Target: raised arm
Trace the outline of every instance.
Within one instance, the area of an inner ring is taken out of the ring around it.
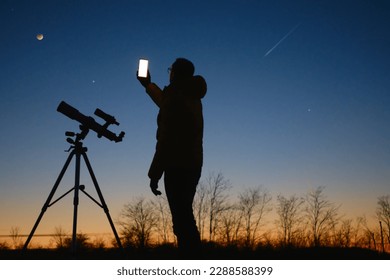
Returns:
[[[137,78],[138,80],[145,89],[148,94],[157,106],[160,107],[161,105],[163,92],[162,91],[157,85],[151,82],[151,76],[149,70],[147,73],[147,77],[139,77],[138,74],[138,70],[137,73]]]
[[[145,87],[146,91],[151,98],[158,107],[160,108],[162,102],[163,92],[156,84],[152,83],[150,83]]]

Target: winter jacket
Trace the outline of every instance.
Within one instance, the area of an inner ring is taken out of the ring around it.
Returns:
[[[203,77],[199,76],[194,76],[185,80],[174,82],[162,90],[153,82],[146,87],[146,91],[159,108],[159,112],[157,120],[158,127],[156,136],[157,140],[156,149],[148,174],[149,178],[159,180],[162,176],[165,170],[176,168],[198,168],[202,167],[203,161],[203,117],[201,100],[205,95],[207,91],[207,85]]]

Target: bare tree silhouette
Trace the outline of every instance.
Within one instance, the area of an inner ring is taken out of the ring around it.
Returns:
[[[208,234],[208,241],[215,241],[217,232],[218,231],[222,213],[230,207],[227,202],[228,200],[228,196],[227,192],[231,187],[230,182],[224,178],[223,174],[221,173],[210,173],[205,180],[200,182],[194,201],[194,211],[197,222],[198,229],[200,233],[201,239],[205,239]]]
[[[173,238],[172,221],[171,214],[169,208],[168,202],[166,198],[162,196],[158,196],[156,200],[157,201],[152,201],[152,204],[155,208],[157,212],[156,214],[157,216],[156,227],[157,235],[161,243],[165,244],[170,243]]]
[[[137,198],[133,203],[129,203],[125,205],[120,215],[119,224],[121,228],[121,232],[124,237],[125,241],[125,245],[135,246],[140,248],[144,248],[150,245],[152,234],[157,224],[158,218],[155,213],[155,209],[151,203],[143,198]]]
[[[268,191],[261,187],[255,187],[257,188],[248,189],[239,195],[239,203],[238,207],[240,214],[242,218],[244,230],[244,246],[249,248],[253,248],[258,238],[258,231],[264,218],[265,214],[271,211],[270,203],[272,198]]]
[[[325,238],[329,236],[330,232],[334,226],[336,221],[338,221],[338,211],[341,206],[336,206],[327,199],[323,192],[325,188],[321,186],[316,189],[308,193],[306,197],[306,206],[305,211],[309,229],[309,237],[311,244],[316,247],[321,246]]]
[[[10,235],[12,242],[14,250],[15,249],[21,249],[23,246],[22,238],[20,234],[20,227],[13,226],[10,230]]]
[[[282,246],[292,246],[300,230],[299,226],[303,219],[301,211],[305,199],[293,195],[287,198],[282,195],[280,193],[277,197],[277,204],[276,209],[279,219],[277,220],[277,224],[280,228],[280,240]]]
[[[377,209],[376,214],[379,221],[382,222],[383,230],[384,234],[387,238],[387,241],[390,245],[390,195],[386,195],[378,198],[377,205]]]
[[[215,236],[220,220],[220,216],[222,212],[228,209],[227,200],[227,195],[225,192],[230,189],[230,185],[229,181],[225,179],[222,173],[218,173],[217,175],[211,173],[206,179],[206,184],[208,191],[209,205],[208,210],[209,218],[208,223],[209,221],[209,240],[214,241]]]
[[[238,210],[238,205],[233,204],[224,211],[221,216],[221,220],[219,229],[220,241],[222,244],[229,245],[237,245],[240,240],[240,230],[242,226],[242,219],[243,219]]]
[[[336,229],[334,231],[333,242],[333,246],[340,247],[350,247],[352,244],[352,240],[354,233],[355,230],[353,226],[353,220],[351,219],[344,219],[340,221],[340,226]]]
[[[57,226],[59,227],[56,227],[52,236],[52,240],[54,243],[56,248],[58,249],[62,249],[66,247],[66,239],[68,235],[68,234],[61,226]]]
[[[84,249],[91,248],[92,246],[92,244],[88,241],[90,241],[90,237],[86,234],[82,233],[77,233],[76,236],[76,246],[78,250],[82,250]],[[72,237],[66,237],[64,241],[65,248],[72,248]]]
[[[368,225],[367,218],[364,216],[360,217],[358,217],[358,221],[359,223],[363,228],[363,233],[361,239],[362,239],[361,244],[362,242],[364,248],[365,247],[375,250],[377,249],[376,244],[376,240],[375,231]]]

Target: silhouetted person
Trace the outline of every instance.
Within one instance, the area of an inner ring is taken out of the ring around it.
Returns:
[[[170,84],[162,90],[155,84],[151,82],[151,77],[149,71],[147,78],[141,78],[137,76],[151,98],[159,108],[156,151],[148,173],[152,192],[156,195],[162,194],[158,189],[158,183],[164,173],[164,185],[172,216],[174,233],[177,237],[179,250],[184,257],[199,257],[201,243],[192,208],[193,201],[201,174],[203,159],[203,119],[201,99],[205,96],[208,87],[203,77],[194,75],[195,67],[188,59],[178,58],[169,69],[170,75]]]

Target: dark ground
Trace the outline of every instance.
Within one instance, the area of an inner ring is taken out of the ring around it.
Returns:
[[[261,248],[254,250],[247,250],[234,247],[227,248],[225,247],[218,247],[210,245],[205,245],[203,249],[203,257],[197,256],[192,259],[229,260],[243,260],[247,259],[266,260],[390,260],[390,254],[386,253],[381,253],[372,250],[360,248],[335,248],[331,247],[309,248],[289,248],[287,249]],[[141,249],[128,249],[120,250],[115,248],[107,249],[80,249],[74,254],[68,249],[59,250],[57,249],[30,249],[25,251],[19,250],[0,250],[0,259],[7,260],[72,260],[76,259],[85,260],[122,260],[126,259],[147,260],[153,260],[164,259],[168,260],[183,259],[174,247],[168,245],[155,248]]]

